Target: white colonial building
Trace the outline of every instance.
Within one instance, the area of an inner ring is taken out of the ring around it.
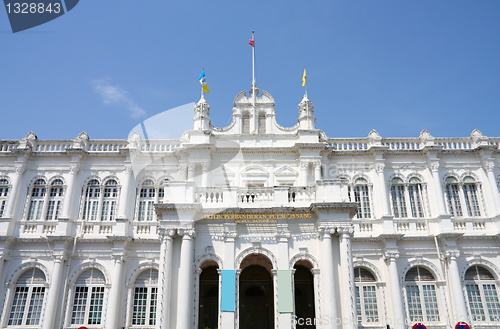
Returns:
[[[231,125],[222,129],[210,125],[209,106],[203,97],[194,108],[193,128],[174,140],[148,140],[135,133],[123,140],[92,140],[84,132],[73,140],[40,140],[31,132],[21,140],[0,140],[0,284],[1,328],[133,328],[190,329],[353,328],[402,329],[421,321],[428,328],[454,328],[458,320],[466,320],[475,328],[500,328],[499,280],[500,276],[500,197],[498,188],[500,172],[500,138],[485,137],[477,129],[467,138],[434,138],[425,130],[416,138],[383,138],[373,129],[366,138],[330,138],[316,127],[312,103],[305,96],[298,106],[298,123],[288,129],[277,124],[274,100],[269,93],[254,88],[235,97]]]

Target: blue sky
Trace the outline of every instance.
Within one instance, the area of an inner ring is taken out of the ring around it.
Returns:
[[[11,34],[6,11],[0,8],[0,139],[20,139],[31,129],[41,139],[72,139],[85,130],[91,138],[126,138],[132,128],[149,117],[175,107],[198,100],[200,96],[199,73],[204,65],[210,92],[206,98],[211,107],[212,124],[221,127],[229,123],[234,96],[251,85],[251,48],[247,43],[253,29],[256,33],[257,85],[275,97],[278,123],[290,127],[297,122],[297,106],[303,95],[301,84],[303,66],[307,65],[309,98],[314,102],[317,126],[332,137],[365,137],[373,128],[385,137],[416,137],[423,128],[435,136],[468,136],[475,127],[488,136],[499,136],[500,100],[500,1],[423,0],[419,1],[384,0],[348,1],[172,1],[146,0],[82,0],[72,11],[55,20],[24,32]]]

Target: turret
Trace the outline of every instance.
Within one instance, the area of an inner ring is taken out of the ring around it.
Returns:
[[[202,95],[199,101],[195,106],[194,110],[193,127],[194,130],[209,130],[210,128],[210,123],[211,121],[209,115],[210,107],[206,101],[203,95]]]
[[[299,120],[298,118],[299,126],[299,130],[314,130],[315,128],[315,123],[316,119],[313,113],[314,113],[314,106],[312,102],[308,99],[306,95],[305,94],[302,100],[299,104],[298,106],[299,114]]]

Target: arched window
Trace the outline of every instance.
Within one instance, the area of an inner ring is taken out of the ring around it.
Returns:
[[[405,193],[405,188],[404,183],[402,179],[397,177],[397,178],[392,179],[391,194],[392,203],[393,207],[393,211],[394,217],[399,218],[404,218],[408,217],[407,215],[407,211]]]
[[[369,191],[368,181],[364,178],[357,178],[354,184],[353,189],[354,199],[359,205],[357,214],[357,218],[372,218],[371,211]]]
[[[354,269],[355,279],[355,288],[358,323],[366,325],[374,324],[379,322],[379,317],[377,301],[377,289],[375,276],[368,270],[364,268],[358,267]]]
[[[71,315],[71,324],[74,325],[85,324],[93,325],[102,323],[102,314],[104,303],[105,281],[104,275],[98,269],[92,268],[83,272],[76,281]]]
[[[134,285],[134,296],[132,310],[132,326],[152,326],[156,325],[157,300],[158,288],[158,270],[150,269],[142,272],[137,278]]]
[[[41,314],[44,300],[46,279],[44,273],[39,269],[33,268],[24,272],[19,278],[16,283],[11,305],[8,322],[8,326],[38,326],[40,322]]]
[[[46,193],[46,181],[43,179],[37,179],[34,183],[32,187],[30,197],[29,208],[27,218],[27,220],[38,220],[42,219],[42,215],[43,211],[44,201]]]
[[[468,304],[473,321],[478,322],[492,321],[496,322],[500,322],[500,306],[495,279],[489,270],[481,266],[471,266],[466,272],[464,277],[467,295]]]
[[[249,134],[250,132],[250,117],[248,113],[244,113],[242,116],[242,134]]]
[[[446,187],[446,195],[448,210],[453,217],[463,217],[463,205],[465,202],[465,207],[467,211],[467,215],[470,217],[480,217],[482,212],[482,207],[480,202],[479,185],[472,176],[467,176],[463,178],[462,184],[461,185],[455,177],[449,177],[445,179]]]
[[[111,179],[106,182],[104,190],[101,221],[114,221],[116,214],[116,208],[118,192],[117,182],[113,179]]]
[[[9,191],[9,182],[7,179],[3,178],[1,178],[0,181],[0,218],[3,217],[3,214],[5,210],[7,204],[7,200]]]
[[[424,217],[423,198],[423,193],[422,184],[420,180],[416,177],[412,177],[409,181],[408,189],[411,211],[412,217],[416,218],[420,218]]]
[[[477,190],[477,184],[474,178],[470,176],[466,176],[463,180],[463,190],[468,216],[472,216],[476,217],[481,215],[478,199]]]
[[[96,221],[98,219],[97,217],[101,192],[100,182],[96,179],[93,179],[88,182],[85,195],[85,200],[84,204],[83,217],[84,220]]]
[[[435,279],[431,272],[421,266],[417,266],[410,269],[407,273],[405,278],[406,300],[409,318],[411,322],[436,322],[440,321],[437,289]]]
[[[151,221],[155,218],[154,209],[154,205],[156,197],[156,191],[153,180],[147,180],[143,182],[143,183],[139,193],[138,203],[137,220],[140,221]]]
[[[50,189],[46,219],[47,220],[57,220],[60,214],[61,206],[63,199],[63,181],[60,179],[55,179],[51,184]]]
[[[261,134],[265,134],[266,132],[266,117],[265,113],[260,113],[258,116],[258,133]]]
[[[445,179],[446,189],[446,197],[448,209],[452,217],[462,217],[463,213],[462,212],[462,208],[460,200],[459,189],[459,184],[457,179],[453,177],[449,177]]]

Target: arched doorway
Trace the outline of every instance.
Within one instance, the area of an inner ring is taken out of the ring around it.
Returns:
[[[204,329],[208,328],[213,329],[218,328],[218,308],[219,282],[218,265],[213,261],[209,261],[202,264],[202,271],[200,275],[199,288],[199,298],[198,329]]]
[[[268,258],[262,255],[257,254],[253,254],[246,257],[242,262],[241,267],[242,271],[239,278],[239,329],[270,329],[274,328],[274,301],[273,282],[271,273],[272,265]]]
[[[295,304],[295,313],[297,321],[297,329],[309,329],[316,328],[315,324],[315,307],[314,284],[314,279],[311,271],[312,265],[306,261],[299,261],[294,266],[295,271],[294,278]]]

